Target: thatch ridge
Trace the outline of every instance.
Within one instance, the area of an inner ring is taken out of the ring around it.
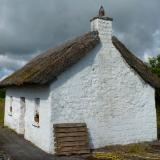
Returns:
[[[44,85],[49,83],[50,82],[55,80],[59,74],[60,74],[77,62],[89,52],[96,47],[96,46],[100,41],[98,34],[99,33],[95,31],[93,32],[89,32],[84,35],[66,43],[56,48],[50,49],[46,52],[36,57],[23,67],[9,76],[5,79],[0,82],[0,87],[16,86],[27,85]]]
[[[128,48],[114,36],[112,37],[112,41],[114,45],[119,51],[124,59],[129,65],[132,68],[139,74],[144,81],[148,83],[155,88],[160,88],[160,79],[156,74],[152,73],[152,72],[148,66],[141,60],[138,58],[131,52],[127,49]]]

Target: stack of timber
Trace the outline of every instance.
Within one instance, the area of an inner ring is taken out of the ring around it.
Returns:
[[[89,155],[90,153],[90,152],[87,127],[85,123],[65,123],[61,124],[55,124],[54,126],[54,130],[56,153],[58,155]]]

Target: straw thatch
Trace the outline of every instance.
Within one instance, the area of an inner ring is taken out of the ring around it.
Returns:
[[[145,63],[144,65],[144,62],[139,59],[124,46],[124,44],[123,44],[114,36],[113,38],[112,36],[112,41],[115,47],[118,49],[122,56],[129,65],[131,67],[139,74],[144,81],[148,83],[152,86],[156,88],[160,88],[160,78],[155,74],[151,72],[151,71]]]
[[[11,75],[2,81],[0,83],[0,87],[16,86],[27,85],[44,85],[52,81],[56,80],[56,77],[63,72],[69,67],[76,63],[79,60],[83,57],[90,51],[94,48],[96,47],[100,40],[98,34],[98,32],[91,32],[77,38],[76,39],[58,47],[53,49],[50,49],[46,52],[35,58],[30,62],[27,64],[22,68]]]
[[[90,32],[76,39],[58,47],[53,49],[50,49],[46,52],[33,59],[32,61],[27,64],[22,68],[11,75],[2,81],[0,83],[0,87],[18,86],[25,85],[44,85],[54,81],[57,77],[59,75],[74,64],[76,63],[83,57],[98,45],[100,41],[98,34],[98,32]],[[151,72],[151,70],[139,59],[130,52],[116,37],[112,37],[112,41],[114,46],[118,49],[124,59],[129,65],[131,67],[139,74],[144,81],[148,83],[152,86],[156,88],[160,88],[160,78],[158,78],[158,76]]]

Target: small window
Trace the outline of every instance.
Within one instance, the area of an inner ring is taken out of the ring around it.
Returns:
[[[13,98],[14,97],[10,96],[10,101],[9,112],[9,116],[12,116],[12,110],[13,112],[12,106],[13,102]]]
[[[25,97],[20,97],[20,102],[25,104]]]
[[[25,101],[25,97],[20,97],[20,105],[21,113],[24,117],[25,113],[26,106]]]
[[[40,102],[40,98],[35,98],[35,107],[34,120],[38,125],[39,123],[39,114]]]

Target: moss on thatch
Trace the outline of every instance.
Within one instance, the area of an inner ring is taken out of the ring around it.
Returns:
[[[91,50],[96,47],[100,40],[98,34],[98,32],[90,32],[74,40],[64,44],[56,48],[50,49],[46,52],[35,58],[30,62],[27,64],[22,68],[11,75],[5,79],[0,83],[0,87],[17,86],[33,84],[39,85],[43,85],[55,80],[57,76],[63,72],[74,64],[87,54]]]

